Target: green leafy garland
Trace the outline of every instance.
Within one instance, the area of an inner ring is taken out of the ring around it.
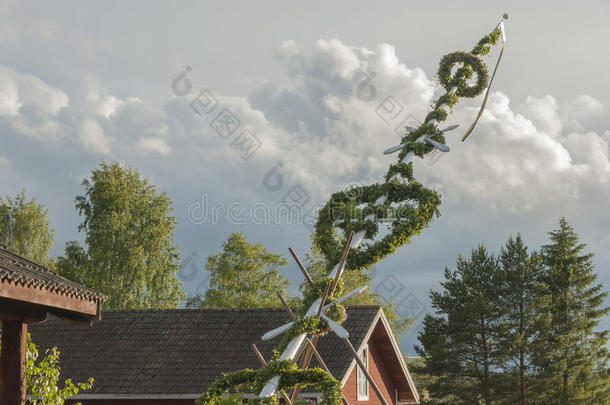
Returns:
[[[207,390],[197,402],[200,405],[217,405],[226,393],[237,390],[251,390],[255,392],[260,392],[267,381],[278,374],[280,378],[278,391],[290,390],[297,385],[304,386],[313,385],[319,388],[323,396],[321,405],[340,405],[342,401],[341,383],[321,368],[299,369],[295,362],[287,360],[280,360],[280,356],[291,340],[304,333],[310,336],[321,336],[330,330],[328,323],[316,315],[312,316],[306,316],[307,312],[316,299],[322,296],[328,287],[333,282],[333,278],[324,278],[317,281],[304,292],[304,296],[298,309],[295,313],[296,319],[290,329],[284,333],[280,342],[274,350],[274,358],[264,367],[258,370],[245,369],[225,374],[210,385]],[[324,313],[331,319],[340,324],[346,319],[346,310],[344,306],[338,303],[333,303]],[[255,398],[248,401],[249,405],[273,405],[274,398]],[[327,297],[328,302],[341,293],[343,286],[343,282],[339,280],[334,292]]]
[[[437,74],[440,82],[446,92],[433,103],[433,109],[418,128],[404,135],[401,142],[404,146],[398,156],[398,162],[390,167],[385,177],[385,182],[334,193],[320,212],[314,235],[314,243],[322,251],[330,266],[334,266],[339,260],[342,250],[351,231],[364,231],[367,243],[360,247],[352,250],[348,259],[348,267],[354,269],[367,268],[393,253],[429,225],[434,215],[440,215],[438,208],[441,202],[440,195],[434,191],[425,187],[414,179],[412,163],[402,163],[403,158],[410,152],[421,158],[435,149],[431,143],[419,141],[421,137],[426,136],[435,141],[445,144],[445,138],[438,125],[448,118],[447,108],[451,109],[463,97],[472,98],[482,93],[488,85],[489,75],[485,64],[480,57],[489,53],[491,45],[497,44],[501,31],[497,27],[495,30],[481,39],[471,52],[454,52],[444,56],[441,60]],[[379,224],[366,217],[371,214],[378,218],[394,218],[389,233],[378,241],[374,239],[379,231]],[[384,194],[387,198],[384,203],[375,204],[376,200]],[[469,84],[473,79],[475,84]]]
[[[265,367],[257,370],[245,369],[224,374],[221,378],[213,382],[205,393],[197,401],[197,405],[214,405],[219,403],[223,396],[233,390],[251,390],[255,392],[260,392],[264,386],[273,376],[281,375],[277,391],[287,391],[298,385],[304,387],[312,385],[318,387],[322,394],[321,405],[340,405],[342,401],[342,392],[340,382],[320,368],[299,369],[296,363],[288,360],[273,360]],[[256,403],[268,405],[274,402],[274,398],[257,398]]]
[[[479,57],[488,53],[492,44],[497,44],[501,31],[497,29],[490,34],[482,38],[470,53],[454,52],[442,58],[438,71],[438,79],[447,92],[435,101],[434,108],[426,117],[425,122],[402,138],[403,147],[396,164],[391,165],[385,176],[385,182],[360,187],[344,192],[335,193],[320,212],[314,235],[314,243],[321,249],[331,267],[338,263],[350,232],[365,232],[364,237],[373,243],[351,250],[346,266],[353,269],[367,268],[395,251],[428,226],[434,215],[439,215],[438,207],[441,201],[438,193],[425,187],[414,179],[412,163],[403,163],[402,160],[409,151],[420,157],[434,150],[434,146],[426,142],[418,142],[419,137],[426,136],[440,143],[445,143],[445,138],[437,126],[449,116],[445,107],[453,107],[461,97],[475,97],[485,89],[489,80],[486,66]],[[322,391],[322,405],[340,405],[342,401],[342,391],[340,382],[320,368],[300,369],[294,361],[278,359],[288,344],[298,335],[319,336],[329,331],[329,324],[323,319],[306,315],[313,302],[322,296],[333,279],[324,277],[306,290],[292,327],[285,333],[274,351],[274,357],[266,366],[258,370],[246,369],[227,373],[212,383],[198,401],[198,405],[215,405],[229,392],[242,389],[260,392],[265,384],[274,376],[280,376],[278,392],[286,391],[298,385],[304,386],[315,385]],[[391,232],[379,241],[373,241],[379,231],[378,224],[366,216],[382,218],[398,218],[392,222]],[[329,318],[340,324],[346,319],[346,309],[340,304],[335,303],[325,312]],[[248,404],[263,405],[274,405],[278,398],[251,398]],[[343,290],[340,280],[334,293],[327,298],[329,302]],[[387,196],[384,203],[374,204],[380,196]],[[475,75],[475,84],[469,84]],[[462,65],[452,73],[458,63]]]

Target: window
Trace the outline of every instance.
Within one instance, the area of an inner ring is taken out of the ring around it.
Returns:
[[[364,373],[360,366],[357,366],[357,400],[369,400],[369,391],[368,382]],[[368,346],[366,346],[360,354],[360,358],[366,369],[368,372]]]

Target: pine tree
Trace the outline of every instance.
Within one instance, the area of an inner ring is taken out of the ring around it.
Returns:
[[[586,245],[579,242],[578,236],[563,217],[559,222],[560,228],[549,233],[551,242],[542,249],[547,270],[546,278],[551,296],[552,319],[550,341],[552,355],[547,364],[546,371],[553,383],[548,386],[548,396],[546,403],[565,405],[570,404],[596,404],[609,403],[608,394],[609,386],[607,365],[608,353],[606,346],[608,331],[597,331],[600,320],[609,312],[610,308],[603,306],[607,293],[602,291],[603,286],[595,283],[597,275],[594,271],[591,253],[584,253]]]
[[[549,298],[546,284],[542,281],[544,272],[542,256],[535,252],[530,254],[519,233],[515,238],[510,237],[506,244],[501,250],[499,260],[504,282],[500,302],[504,323],[506,329],[500,341],[506,362],[503,367],[507,384],[506,403],[524,405],[537,402],[540,393],[544,391],[544,382],[536,365],[542,363],[546,358],[547,350],[546,337],[551,317],[548,308]]]
[[[502,399],[501,379],[498,372],[502,359],[498,342],[503,329],[501,307],[498,301],[501,292],[503,275],[499,268],[497,260],[482,245],[473,250],[469,260],[459,256],[455,272],[445,269],[445,280],[441,284],[444,292],[430,292],[432,304],[438,315],[428,315],[424,322],[424,328],[419,337],[422,346],[417,348],[420,355],[424,356],[428,373],[440,378],[428,388],[432,397],[441,398],[450,395],[456,397],[454,403],[491,405],[499,403]]]

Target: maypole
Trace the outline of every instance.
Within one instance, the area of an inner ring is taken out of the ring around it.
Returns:
[[[323,405],[349,405],[342,393],[340,382],[331,375],[315,347],[318,337],[329,332],[336,334],[345,344],[350,353],[361,367],[383,405],[393,402],[386,399],[361,363],[359,356],[349,340],[349,332],[341,326],[346,317],[346,309],[341,303],[366,290],[366,285],[343,295],[341,277],[345,268],[357,269],[368,268],[394,252],[430,224],[441,203],[439,193],[425,187],[414,179],[412,157],[421,157],[437,149],[445,153],[451,150],[446,144],[444,134],[459,127],[453,124],[440,130],[439,125],[448,118],[448,110],[455,106],[461,97],[472,98],[485,92],[481,107],[472,124],[462,137],[462,142],[472,133],[486,106],[488,96],[502,56],[506,39],[504,24],[508,17],[505,13],[497,26],[479,41],[470,52],[457,51],[446,55],[441,59],[437,75],[445,93],[438,98],[420,126],[416,128],[407,128],[400,144],[385,150],[385,155],[399,152],[397,162],[391,165],[385,175],[385,181],[344,192],[336,192],[321,211],[315,228],[314,241],[332,268],[328,276],[319,281],[314,281],[293,249],[289,250],[308,283],[298,311],[294,312],[287,306],[283,297],[279,296],[292,321],[264,334],[261,340],[268,340],[283,335],[274,352],[274,358],[267,362],[253,344],[254,350],[262,365],[259,370],[247,369],[227,373],[211,384],[198,401],[199,405],[214,405],[228,392],[243,389],[250,389],[258,395],[252,402],[268,403],[281,395],[286,403],[293,403],[300,386],[314,385],[321,391]],[[491,78],[482,58],[501,38],[502,46]],[[390,233],[379,240],[374,239],[378,232],[380,223],[390,224]],[[307,368],[313,354],[323,368]],[[300,369],[297,361],[302,355],[305,359]],[[295,389],[293,399],[287,395],[287,390]]]

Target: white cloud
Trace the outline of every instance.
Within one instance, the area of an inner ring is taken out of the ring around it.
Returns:
[[[4,115],[11,116],[15,116],[19,114],[19,109],[23,106],[19,101],[18,87],[15,83],[0,75],[0,116]]]
[[[264,155],[271,163],[281,159],[294,181],[306,185],[316,198],[325,202],[331,192],[356,179],[365,184],[376,181],[395,160],[380,153],[399,140],[393,129],[410,114],[422,120],[438,88],[421,69],[411,68],[400,62],[392,45],[382,44],[372,50],[347,46],[336,40],[317,41],[311,55],[303,54],[294,41],[284,42],[276,50],[276,54],[293,78],[292,85],[283,87],[272,81],[254,88],[249,97],[249,107],[263,114],[245,122],[257,126],[265,133]],[[487,213],[504,211],[518,215],[544,215],[546,210],[560,201],[564,214],[580,215],[583,206],[592,212],[598,209],[599,201],[610,200],[610,190],[605,185],[610,181],[609,130],[602,134],[586,129],[586,122],[577,120],[601,113],[604,107],[591,96],[581,95],[574,100],[558,102],[554,96],[530,97],[515,107],[506,95],[496,91],[491,94],[487,110],[472,136],[464,144],[457,140],[476,115],[478,98],[473,103],[461,102],[447,123],[461,123],[461,129],[446,135],[452,150],[434,165],[416,158],[415,176],[425,185],[440,190],[443,195],[443,208],[448,210],[474,207]],[[395,102],[396,117],[385,116],[387,124],[376,111],[390,95]],[[368,87],[361,86],[367,79],[371,79]],[[590,198],[593,189],[596,195]]]
[[[585,94],[581,94],[571,101],[566,103],[565,108],[566,113],[570,116],[576,119],[586,119],[598,116],[602,114],[604,110],[604,106],[600,101],[589,95]]]
[[[158,138],[151,137],[147,138],[140,138],[136,146],[139,153],[146,155],[156,153],[160,155],[165,156],[171,153],[172,149],[164,139]]]
[[[15,131],[26,136],[49,141],[56,141],[69,133],[69,128],[58,118],[62,110],[69,106],[69,98],[67,94],[49,85],[33,75],[21,73],[9,68],[0,66],[0,119],[4,118]]]
[[[303,185],[314,200],[323,202],[334,191],[353,180],[366,184],[378,180],[395,158],[380,153],[400,140],[395,130],[408,117],[423,118],[439,88],[420,68],[410,68],[400,62],[392,45],[381,44],[372,49],[347,46],[337,39],[317,40],[310,55],[303,53],[294,41],[285,41],[276,48],[276,56],[293,79],[286,87],[270,80],[254,87],[247,98],[216,95],[222,108],[227,108],[242,121],[241,131],[246,127],[262,141],[262,147],[248,162],[253,172],[264,173],[278,161],[282,162],[287,183]],[[552,96],[530,97],[515,107],[505,94],[493,92],[487,110],[474,133],[466,143],[458,143],[459,130],[448,134],[448,142],[453,150],[432,167],[416,159],[416,175],[424,184],[443,191],[445,206],[474,205],[486,210],[506,210],[515,214],[535,211],[563,199],[575,204],[596,187],[610,200],[610,192],[602,185],[610,179],[609,143],[610,131],[601,134],[586,129],[586,122],[578,120],[604,112],[601,103],[587,95],[561,102]],[[0,111],[18,132],[32,136],[44,135],[56,139],[74,134],[86,153],[106,155],[175,155],[178,162],[186,161],[221,168],[239,160],[239,153],[231,145],[232,139],[222,140],[210,127],[211,116],[207,121],[195,115],[189,105],[192,96],[168,102],[161,110],[136,97],[117,98],[95,83],[85,87],[83,101],[70,106],[68,95],[35,78],[3,68],[0,72]],[[457,106],[449,121],[468,126],[478,108],[476,102]]]
[[[433,166],[418,164],[414,173],[424,176],[424,184],[435,178],[443,194],[443,200],[446,205],[457,207],[476,207],[483,212],[508,212],[520,215],[548,215],[548,208],[561,206],[563,215],[580,216],[583,211],[596,212],[600,200],[610,200],[610,191],[605,185],[610,179],[610,162],[608,158],[608,139],[594,132],[566,133],[556,122],[564,113],[550,95],[539,99],[528,98],[522,113],[513,111],[507,96],[495,91],[490,97],[488,110],[470,138],[463,145],[450,136],[449,143],[454,149]],[[469,110],[457,111],[456,118],[466,126],[473,116]]]
[[[262,141],[261,149],[247,162],[252,172],[264,173],[281,161],[287,184],[302,184],[314,201],[324,202],[333,191],[352,181],[368,184],[378,180],[395,158],[385,156],[380,152],[399,141],[396,130],[404,119],[423,118],[439,88],[421,69],[408,67],[398,59],[394,47],[383,43],[371,49],[348,46],[335,39],[317,41],[310,55],[301,52],[294,41],[283,42],[276,50],[276,56],[293,79],[287,87],[271,81],[256,85],[247,98],[216,95],[222,108],[228,108],[242,123],[240,131],[247,128]],[[445,208],[475,206],[487,212],[503,211],[531,215],[561,200],[566,210],[575,212],[588,204],[592,210],[600,199],[610,200],[610,190],[604,186],[610,179],[609,141],[610,131],[599,133],[586,129],[586,118],[604,112],[601,103],[586,94],[561,102],[552,96],[530,97],[516,107],[502,92],[493,92],[481,122],[466,143],[457,142],[461,130],[446,134],[452,151],[432,166],[416,158],[416,176],[424,185],[441,190]],[[239,161],[239,151],[231,146],[232,139],[222,140],[210,127],[211,116],[207,121],[196,116],[189,105],[192,96],[168,102],[164,109],[157,108],[137,97],[117,98],[95,83],[84,88],[83,102],[70,105],[66,94],[32,76],[19,74],[7,68],[0,70],[0,112],[18,132],[30,136],[63,139],[73,134],[88,154],[124,156],[175,155],[175,165],[185,162],[206,167],[225,168]],[[476,101],[458,105],[448,122],[467,127],[476,113]],[[584,200],[595,189],[597,197]]]
[[[0,113],[2,113],[2,104],[6,105],[6,100],[13,101],[8,105],[12,107],[8,115],[16,115],[16,111],[23,106],[30,106],[35,107],[45,114],[57,115],[61,109],[69,104],[69,96],[62,91],[54,88],[33,75],[20,73],[12,69],[0,66],[0,94],[2,95],[0,105]]]
[[[103,129],[95,119],[85,119],[80,127],[78,135],[80,141],[84,149],[87,153],[108,155],[111,151],[111,141],[104,133]]]

